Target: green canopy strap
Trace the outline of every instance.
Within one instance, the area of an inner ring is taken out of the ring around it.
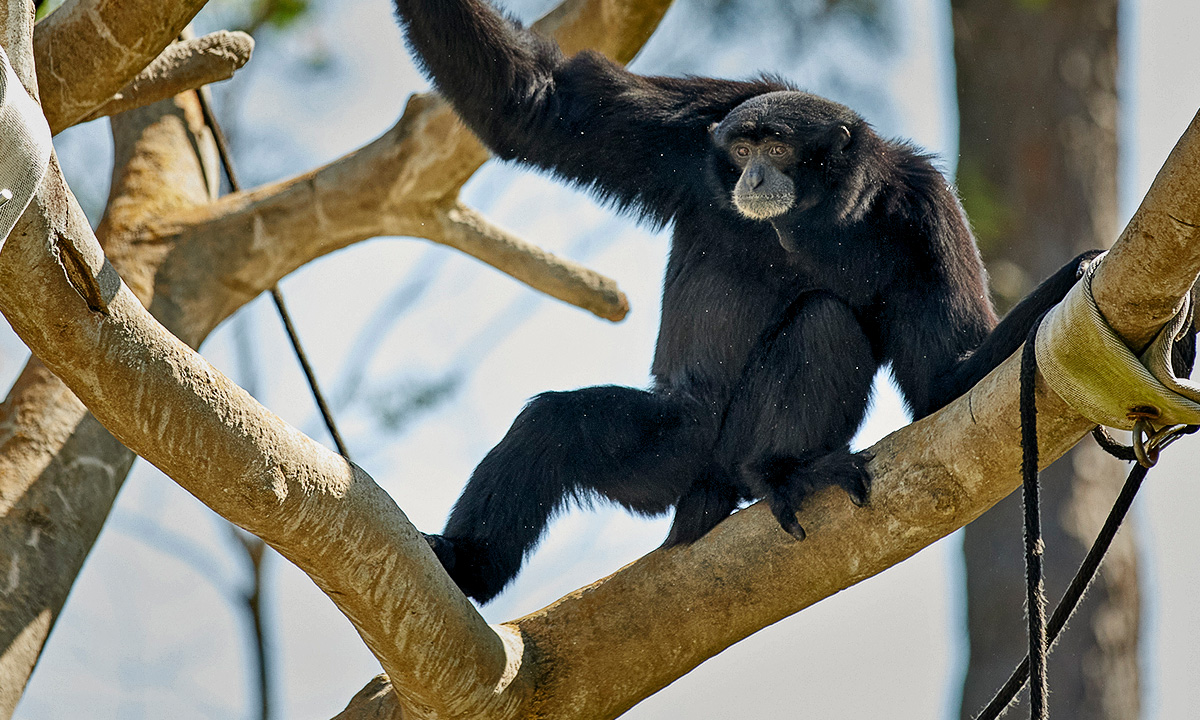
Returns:
[[[1037,363],[1048,385],[1081,415],[1098,424],[1132,431],[1139,420],[1155,427],[1200,424],[1200,386],[1189,379],[1175,377],[1171,362],[1172,344],[1187,330],[1191,316],[1191,298],[1187,295],[1174,317],[1162,329],[1140,358],[1133,353],[1107,323],[1092,297],[1091,286],[1101,255],[1087,267],[1080,280],[1061,303],[1046,316],[1036,340]]]
[[[0,248],[30,203],[47,169],[51,153],[51,135],[41,108],[27,93],[12,68],[4,50],[0,46]]]

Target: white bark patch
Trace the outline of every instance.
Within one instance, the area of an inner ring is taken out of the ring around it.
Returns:
[[[56,487],[54,491],[56,495],[59,499],[63,506],[63,508],[66,513],[73,514],[73,507],[61,489]]]
[[[119,42],[108,27],[102,16],[98,11],[95,6],[91,6],[86,13],[87,17],[96,31],[97,37],[101,38],[108,42],[111,46],[120,50],[127,55],[134,55],[133,51]]]
[[[283,504],[287,499],[289,495],[288,480],[282,468],[276,467],[271,468],[271,490],[278,500],[279,504]]]
[[[25,543],[25,545],[36,550],[39,547],[41,529],[37,527],[32,527],[30,534]]]
[[[5,588],[3,592],[4,595],[11,595],[19,586],[19,581],[20,573],[18,556],[14,553],[10,559],[10,566],[7,575],[7,579]]]
[[[492,628],[501,640],[505,653],[505,668],[493,691],[496,696],[503,693],[517,676],[521,666],[524,648],[523,637],[518,628],[508,625],[493,625]]]
[[[113,480],[116,476],[116,470],[112,465],[92,456],[79,456],[69,464],[68,469],[74,471],[84,469],[102,472],[109,481]]]
[[[171,406],[163,404],[159,412],[158,425],[156,435],[160,439],[165,437],[170,419],[171,415]]]

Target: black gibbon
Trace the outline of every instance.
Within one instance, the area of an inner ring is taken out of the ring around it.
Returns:
[[[1056,273],[997,325],[978,251],[956,195],[926,155],[907,143],[883,139],[852,110],[769,77],[751,81],[639,76],[591,51],[567,58],[554,43],[499,15],[482,0],[395,0],[398,15],[417,58],[468,125],[499,157],[550,171],[657,225],[674,227],[650,390],[605,386],[537,395],[472,474],[441,535],[427,536],[443,565],[465,593],[486,603],[512,579],[556,512],[572,498],[603,497],[646,516],[676,510],[666,545],[694,542],[749,499],[764,499],[786,532],[804,538],[796,513],[812,493],[827,486],[841,487],[857,505],[867,502],[869,486],[865,454],[849,452],[849,442],[864,418],[875,371],[887,362],[914,416],[925,416],[964,392],[1019,347],[1033,320],[1074,284],[1083,255]]]

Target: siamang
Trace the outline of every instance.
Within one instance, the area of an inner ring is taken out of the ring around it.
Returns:
[[[1091,255],[1081,256],[1046,281],[997,325],[979,253],[955,193],[925,155],[909,143],[883,139],[853,110],[768,77],[750,81],[638,76],[592,51],[566,57],[554,43],[499,15],[483,0],[394,0],[415,56],[471,129],[500,157],[547,170],[658,226],[674,226],[650,390],[607,385],[536,396],[519,415],[506,435],[475,469],[441,534],[426,537],[460,589],[485,603],[512,579],[554,515],[571,499],[605,498],[643,515],[676,511],[665,545],[694,542],[748,500],[763,499],[786,532],[804,539],[797,512],[814,491],[839,486],[860,506],[868,499],[867,456],[849,451],[849,443],[864,417],[874,374],[887,363],[914,417],[927,415],[964,392],[1018,348],[1035,317],[1064,296]]]

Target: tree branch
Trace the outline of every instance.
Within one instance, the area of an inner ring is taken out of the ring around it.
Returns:
[[[0,717],[10,717],[85,558],[93,545],[135,457],[96,421],[64,384],[36,359],[31,359],[0,408],[0,544],[8,563],[7,580],[0,593]],[[205,138],[187,137],[186,128],[199,129],[203,123],[194,104],[190,114],[172,106],[114,119],[116,155],[122,171],[114,178],[111,210],[101,225],[115,265],[130,278],[150,277],[168,255],[169,246],[132,243],[127,234],[141,213],[167,212],[207,199],[208,193],[195,150],[205,150]],[[28,25],[23,43],[17,31],[2,35],[19,56],[30,81],[34,78]],[[119,132],[132,123],[150,125],[149,139]],[[179,132],[174,153],[164,147],[165,127]],[[54,235],[52,247],[60,250],[79,238]],[[131,156],[137,156],[133,171],[128,168]],[[13,12],[15,3],[0,6]],[[20,226],[16,233],[28,232],[28,226]]]
[[[95,420],[56,376],[36,360],[31,361],[0,410],[0,541],[11,561],[0,610],[0,718],[11,714],[84,558],[92,545],[134,457]],[[109,207],[99,229],[109,258],[142,302],[152,304],[155,314],[178,336],[195,346],[229,313],[276,281],[280,275],[239,275],[236,267],[225,274],[209,272],[216,267],[225,268],[221,241],[180,243],[146,229],[159,217],[176,215],[204,202],[215,179],[214,153],[194,102],[185,94],[169,105],[143,109],[114,118],[116,169]],[[87,225],[54,165],[31,210],[15,230],[12,241],[50,252],[45,270],[61,281],[65,276],[58,262],[65,247],[78,248],[86,279],[112,292],[116,275],[101,260]],[[22,0],[0,4],[0,36],[20,76],[36,92],[31,42],[32,7]],[[41,288],[32,276],[21,279],[29,295],[23,302],[39,302],[42,292],[65,291],[57,297],[69,306],[83,299],[60,286]],[[505,643],[488,632],[501,673],[507,665]],[[600,28],[610,39],[621,32],[619,18]],[[61,318],[96,330],[94,314],[85,313],[84,320]],[[113,356],[90,358],[83,352],[84,364],[110,362]],[[208,170],[197,160],[196,149],[209,161]],[[11,250],[0,257],[0,267],[16,254]],[[297,266],[317,255],[313,254],[294,258]],[[111,388],[107,382],[92,376],[87,381]],[[593,0],[597,6],[608,6],[607,0]],[[52,333],[57,321],[43,327]]]
[[[228,285],[238,287],[263,274],[278,279],[317,256],[368,238],[390,234],[427,238],[436,242],[468,243],[474,256],[486,262],[503,259],[500,269],[537,290],[611,320],[623,319],[629,303],[613,281],[503,233],[477,232],[485,227],[472,220],[472,227],[446,219],[458,207],[457,196],[462,186],[490,156],[473,134],[461,124],[451,107],[436,94],[413,95],[398,123],[377,140],[326,166],[297,177],[222,198],[212,205],[165,218],[153,233],[176,242],[220,249],[219,256],[239,260],[226,264]],[[589,46],[623,63],[630,60],[656,27],[671,0],[630,3],[626,0],[568,0],[534,25],[539,32],[552,34],[568,53]],[[229,314],[228,306],[212,306],[208,316]],[[231,300],[239,305],[246,299],[237,297]]]
[[[117,2],[102,0],[69,0],[36,25],[33,44],[42,105],[52,132],[56,133],[78,122],[124,87],[171,43],[204,5],[207,0],[124,0]]]
[[[222,197],[214,203],[168,215],[146,228],[147,237],[160,238],[223,260],[215,269],[225,286],[246,291],[217,297],[184,276],[172,279],[201,312],[191,320],[207,326],[214,318],[223,318],[260,291],[262,278],[281,278],[312,259],[368,238],[391,234],[422,237],[465,251],[538,290],[612,320],[620,320],[628,310],[628,302],[612,280],[492,227],[473,213],[460,214],[455,198],[460,186],[478,166],[480,146],[436,95],[413,96],[399,122],[380,138],[337,161],[294,178]],[[478,221],[470,228],[463,221],[468,217]]]
[[[170,44],[157,58],[108,101],[78,121],[80,123],[120,113],[170,98],[182,92],[195,89],[229,78],[249,60],[254,44],[252,37],[242,32],[218,31],[202,37]]]
[[[613,321],[623,320],[629,309],[628,301],[614,281],[589,269],[564,260],[493,225],[477,212],[460,203],[446,210],[439,210],[435,218],[438,223],[430,234],[430,239],[457,249],[472,256],[549,295],[589,311],[598,316]]]
[[[356,693],[343,711],[331,720],[404,720],[404,715],[399,706],[389,678],[382,674],[373,678],[363,689]]]
[[[1174,315],[1181,299],[1195,283],[1200,262],[1200,185],[1195,181],[1200,175],[1200,134],[1196,130],[1199,120],[1195,117],[1158,174],[1139,208],[1110,252],[1107,261],[1097,271],[1094,294],[1109,324],[1135,348],[1142,348],[1151,341],[1158,328]],[[1154,238],[1154,243],[1146,242],[1145,238]]]
[[[967,394],[938,413],[893,433],[872,448],[872,496],[868,508],[854,508],[841,493],[824,493],[807,508],[801,521],[810,532],[804,543],[791,542],[761,503],[737,514],[692,546],[656,551],[601,581],[513,624],[539,652],[541,675],[535,714],[569,718],[614,717],[735,641],[897,563],[977,517],[1019,485],[1018,352]],[[1174,308],[1200,272],[1200,240],[1194,228],[1173,222],[1174,233],[1160,236],[1166,215],[1200,218],[1200,116],[1196,116],[1093,284],[1105,316],[1123,318],[1126,337],[1150,338],[1167,318],[1156,309]],[[1043,466],[1058,458],[1092,427],[1038,380],[1039,442]]]
[[[308,573],[350,619],[392,677],[419,678],[401,691],[410,707],[423,708],[426,716],[486,716],[518,706],[532,686],[524,677],[510,683],[510,666],[521,661],[520,639],[492,631],[442,571],[425,542],[392,501],[365,473],[282,422],[155,321],[123,282],[107,293],[107,313],[92,312],[82,301],[44,238],[68,238],[95,278],[114,275],[54,164],[33,203],[0,254],[0,306],[17,332],[119,440],[165,472],[224,517],[259,536]]]
[[[739,513],[693,546],[655,552],[605,580],[513,624],[499,635],[489,629],[448,580],[399,509],[362,473],[280,422],[154,323],[123,287],[110,299],[108,317],[97,317],[83,305],[38,237],[55,236],[52,228],[70,229],[38,197],[36,217],[46,232],[18,232],[0,255],[0,305],[20,334],[121,438],[224,516],[258,534],[307,571],[349,616],[380,659],[412,716],[514,717],[526,713],[567,717],[612,717],[734,641],[895,563],[975,517],[1018,484],[1016,368],[1011,360],[945,410],[893,434],[873,448],[875,485],[870,507],[856,510],[838,493],[820,495],[806,513],[811,538],[799,544],[782,535],[768,512],[758,506]],[[1048,462],[1074,443],[1090,426],[1043,388],[1039,393],[1043,458]],[[1129,251],[1113,258],[1159,255],[1155,238],[1133,232],[1122,239]],[[1144,205],[1159,208],[1156,186]],[[137,392],[104,393],[103,388],[139,388]],[[40,287],[42,297],[31,303],[29,287]],[[197,459],[195,446],[210,450]],[[1196,122],[1185,141],[1200,131]]]

